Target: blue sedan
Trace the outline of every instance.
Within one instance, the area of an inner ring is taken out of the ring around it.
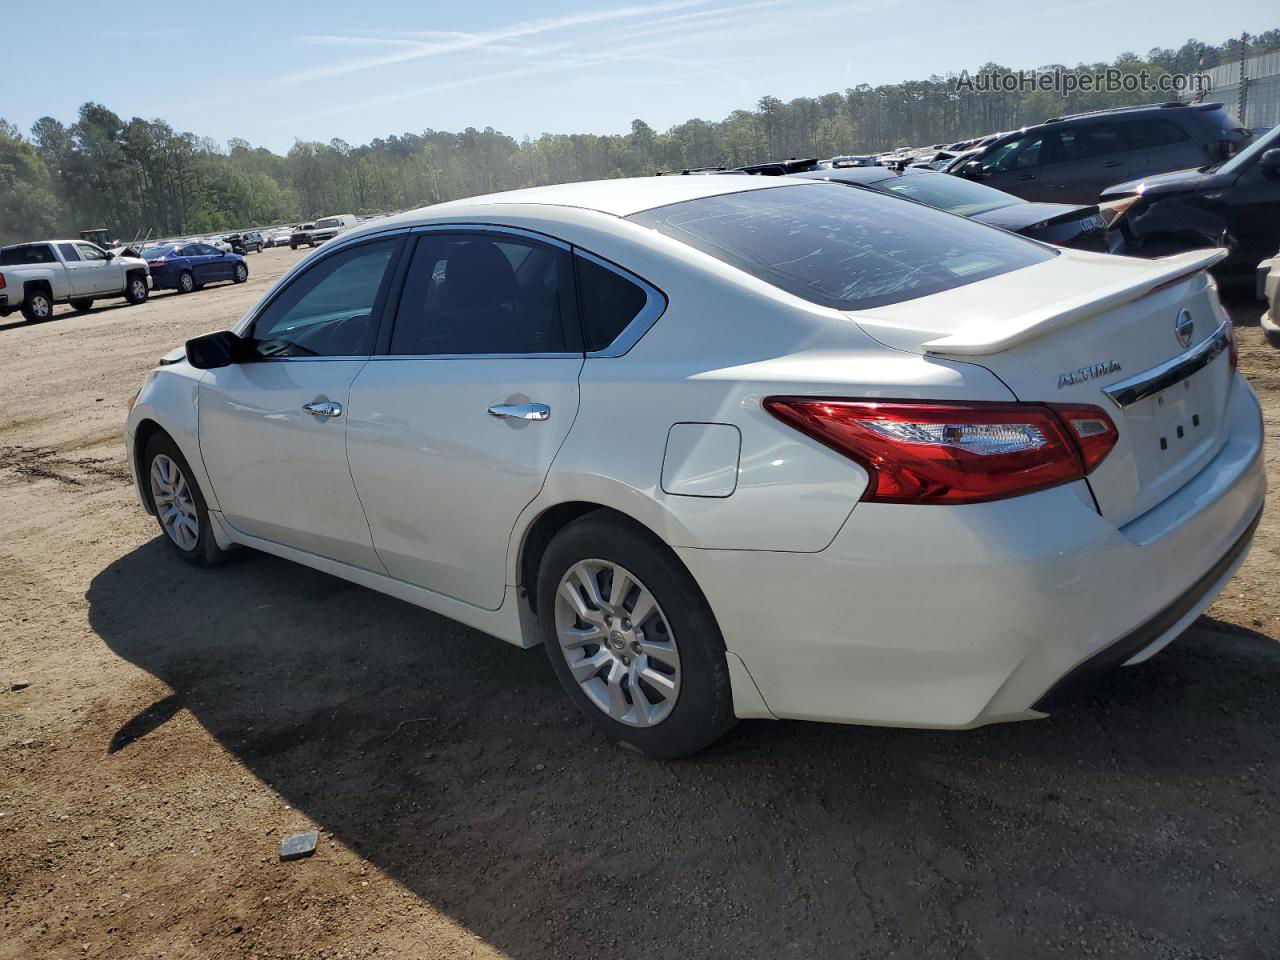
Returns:
[[[145,249],[141,256],[149,262],[154,289],[175,289],[180,293],[189,293],[209,283],[228,280],[243,284],[248,278],[248,268],[244,257],[230,252],[225,253],[208,244],[197,242],[170,244]]]

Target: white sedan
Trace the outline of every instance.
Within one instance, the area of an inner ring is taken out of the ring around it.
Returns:
[[[1235,338],[1206,269],[1222,254],[1205,250],[1149,262],[1059,249],[904,200],[827,183],[724,176],[619,180],[539,188],[447,203],[353,229],[297,264],[233,330],[194,339],[148,376],[128,415],[126,443],[142,503],[182,559],[211,566],[242,546],[278,555],[415,603],[524,648],[543,643],[569,698],[611,738],[658,758],[696,752],[744,716],[951,728],[1044,716],[1065,686],[1110,664],[1141,662],[1182,632],[1242,563],[1263,505],[1262,423],[1256,398],[1235,369]]]

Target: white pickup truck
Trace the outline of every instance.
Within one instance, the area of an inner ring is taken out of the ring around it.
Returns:
[[[114,255],[84,240],[51,240],[0,247],[0,318],[20,309],[27,322],[37,322],[51,318],[55,303],[68,302],[78,313],[88,310],[96,299],[122,297],[133,305],[147,300],[152,283],[149,266],[144,259]]]

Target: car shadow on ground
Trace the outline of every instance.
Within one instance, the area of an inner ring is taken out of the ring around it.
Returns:
[[[130,717],[101,745],[104,754],[150,749],[147,735],[184,708],[253,774],[379,869],[513,958],[666,956],[729,957],[1083,955],[1086,946],[1113,955],[1263,955],[1279,936],[1273,897],[1280,883],[1280,763],[1280,646],[1267,637],[1207,619],[1147,665],[1111,674],[1052,719],[964,732],[930,732],[767,721],[741,723],[722,743],[683,763],[654,763],[606,745],[567,704],[541,650],[522,651],[417,608],[296,565],[258,554],[211,572],[187,567],[157,538],[114,562],[95,577],[87,594],[92,627],[115,653],[164,681],[173,692]]]

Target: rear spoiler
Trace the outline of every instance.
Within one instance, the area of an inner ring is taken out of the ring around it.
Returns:
[[[963,356],[988,355],[1003,351],[1051,332],[1189,279],[1216,264],[1229,254],[1225,248],[1191,251],[1150,261],[1153,269],[1136,279],[1132,277],[999,323],[972,324],[944,337],[925,342],[922,346],[926,353]]]

